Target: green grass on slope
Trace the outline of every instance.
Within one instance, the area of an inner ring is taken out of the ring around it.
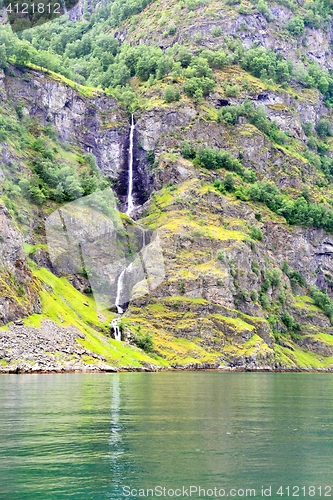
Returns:
[[[306,311],[311,311],[316,312],[320,311],[320,308],[315,305],[314,301],[311,297],[305,296],[295,296],[294,299],[295,299],[294,306],[298,308],[308,310]]]
[[[274,349],[276,356],[276,360],[282,362],[285,367],[293,367],[297,366],[303,369],[322,369],[333,368],[333,357],[325,357],[312,352],[303,350],[295,345],[293,345],[293,350],[287,348],[279,345],[275,345]]]
[[[93,299],[82,294],[77,290],[64,278],[58,278],[45,268],[37,268],[33,265],[33,274],[41,281],[43,289],[40,293],[42,304],[42,314],[35,314],[29,317],[25,320],[25,324],[31,326],[38,327],[43,319],[47,318],[63,326],[72,326],[76,327],[86,335],[85,339],[78,339],[78,342],[86,348],[96,353],[104,356],[109,364],[117,366],[127,366],[140,367],[144,363],[154,363],[154,360],[139,349],[114,340],[105,335],[110,331],[110,322],[115,315],[108,311],[98,312],[96,305]]]
[[[32,63],[26,62],[25,66],[29,68],[37,71],[42,72],[50,76],[54,80],[69,86],[82,95],[86,97],[95,97],[104,93],[104,91],[100,88],[95,88],[82,85],[75,82],[71,80],[60,74],[50,70],[36,65]],[[13,59],[11,62],[15,62]]]
[[[136,308],[132,306],[130,310],[132,316],[121,319],[124,326],[131,328],[133,332],[140,330],[144,333],[149,333],[153,338],[154,344],[153,348],[156,354],[151,356],[161,365],[182,366],[205,363],[210,364],[220,363],[221,353],[216,351],[208,350],[198,345],[197,341],[202,339],[196,338],[190,340],[173,335],[174,329],[171,331],[166,328],[166,324],[167,320],[166,316],[156,314],[160,308],[153,307],[151,311],[151,306],[147,306],[144,310],[141,308]],[[169,312],[163,310],[171,323],[176,322],[176,316]],[[153,313],[153,319],[157,322],[151,322],[149,316],[149,312]],[[148,318],[144,316],[147,314]]]

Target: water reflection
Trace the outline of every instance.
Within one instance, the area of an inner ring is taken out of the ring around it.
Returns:
[[[121,500],[124,486],[135,488],[152,488],[157,485],[173,488],[195,484],[205,487],[259,487],[263,484],[284,485],[330,484],[332,473],[333,379],[328,374],[154,373],[123,373],[115,374],[0,376],[0,500],[60,500],[68,498],[76,500]],[[273,500],[281,497],[272,495]]]
[[[121,420],[124,424],[122,446],[129,454],[120,456],[119,461],[130,458],[122,469],[122,484],[117,478],[117,485],[130,485],[134,488],[148,488],[159,484],[169,488],[200,483],[204,488],[213,486],[231,488],[237,485],[257,488],[264,484],[269,484],[277,487],[281,484],[306,484],[327,482],[333,470],[330,459],[333,417],[332,412],[332,379],[326,375],[312,374],[261,374],[175,373],[171,374],[123,374],[121,389]]]
[[[123,483],[124,469],[129,469],[129,465],[126,462],[123,438],[122,434],[124,431],[124,425],[120,422],[121,400],[121,382],[119,374],[115,374],[111,380],[111,395],[110,418],[110,435],[109,439],[110,451],[110,462],[111,466],[110,470],[111,476],[111,489],[109,498],[114,498],[121,495]]]

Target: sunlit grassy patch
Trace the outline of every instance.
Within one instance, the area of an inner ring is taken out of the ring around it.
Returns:
[[[333,367],[333,357],[324,357],[315,353],[303,350],[297,346],[294,346],[294,350],[291,350],[282,346],[276,345],[275,348],[276,358],[290,367],[294,366],[302,368],[312,369],[325,368]]]
[[[321,310],[314,304],[314,300],[311,297],[307,296],[296,296],[294,297],[295,301],[293,305],[299,308],[309,310],[307,311],[312,311],[317,312]]]

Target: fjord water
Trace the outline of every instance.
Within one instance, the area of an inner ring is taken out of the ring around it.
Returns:
[[[112,499],[141,498],[134,493],[125,497],[123,487],[152,488],[158,485],[173,489],[195,485],[205,488],[247,488],[256,488],[256,498],[262,498],[261,487],[272,486],[272,499],[290,498],[286,494],[282,497],[275,492],[281,486],[333,486],[332,444],[333,430],[333,379],[331,374],[305,373],[238,373],[190,372],[183,373],[58,374],[52,375],[5,375],[0,378],[0,500]],[[324,490],[320,497],[318,489],[315,498],[324,497]],[[197,493],[191,498],[200,498]]]

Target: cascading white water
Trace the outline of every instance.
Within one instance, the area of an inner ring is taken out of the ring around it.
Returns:
[[[131,121],[129,143],[128,170],[128,186],[127,203],[127,207],[126,214],[130,216],[134,209],[133,192],[133,156],[134,134],[134,130],[135,128],[134,117],[132,113],[131,117]],[[125,268],[120,274],[118,278],[117,285],[117,294],[115,303],[117,310],[118,314],[122,314],[125,312],[121,306],[121,301],[124,284]],[[119,318],[114,318],[111,323],[114,333],[115,339],[121,341],[121,333],[118,324]],[[145,230],[142,227],[142,249],[146,244]]]
[[[145,247],[146,243],[146,236],[145,231],[140,225],[140,228],[142,232],[142,248],[140,249],[143,249]]]
[[[119,318],[114,318],[111,323],[112,329],[113,327],[114,336],[115,340],[120,341],[121,341],[121,332],[118,323],[119,322]]]
[[[123,280],[125,272],[125,268],[120,274],[117,283],[117,294],[115,304],[116,305],[118,314],[123,314],[124,311],[120,305],[121,304],[120,299],[121,301],[121,296],[123,288]]]
[[[126,215],[130,215],[134,208],[133,195],[132,197],[133,189],[133,154],[134,134],[134,130],[135,126],[133,113],[131,116],[131,122],[129,142],[128,173],[128,184],[127,207]],[[125,270],[120,273],[117,284],[117,294],[115,304],[116,305],[118,314],[123,314],[124,311],[120,305],[121,297],[123,286],[123,281]]]
[[[129,215],[131,214],[134,208],[133,195],[132,197],[133,189],[133,154],[134,132],[135,125],[134,121],[134,117],[132,113],[131,117],[130,138],[129,150],[128,173],[128,188],[127,205],[127,209],[126,214]]]

